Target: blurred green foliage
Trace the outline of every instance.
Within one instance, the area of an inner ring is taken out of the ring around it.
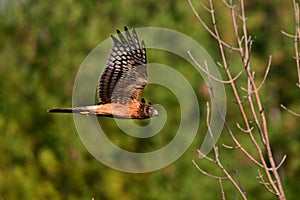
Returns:
[[[203,175],[194,166],[190,160],[196,159],[202,168],[213,173],[221,174],[215,166],[197,159],[196,149],[200,146],[205,130],[205,102],[209,99],[201,78],[194,69],[178,58],[158,53],[149,53],[148,61],[162,63],[172,66],[185,75],[199,94],[202,116],[198,135],[188,151],[179,159],[171,165],[161,170],[143,174],[131,174],[119,172],[103,165],[88,153],[77,135],[71,115],[50,115],[45,111],[50,108],[71,105],[73,83],[78,69],[87,54],[98,44],[123,26],[134,27],[142,27],[153,26],[169,28],[182,32],[192,37],[205,47],[216,61],[220,59],[216,43],[204,30],[196,19],[186,1],[132,0],[107,0],[89,1],[67,0],[62,1],[4,0],[0,2],[0,78],[1,82],[0,93],[0,126],[2,133],[0,144],[0,199],[92,199],[156,199],[221,199],[221,194],[217,181]],[[271,139],[274,155],[278,162],[285,153],[288,157],[280,172],[288,199],[296,199],[299,188],[300,164],[299,154],[300,148],[300,132],[299,119],[280,109],[278,104],[282,103],[299,112],[299,90],[295,84],[297,80],[292,40],[283,36],[279,30],[294,31],[293,9],[291,1],[256,1],[246,1],[249,32],[255,40],[251,62],[256,72],[257,82],[262,79],[269,54],[273,54],[273,61],[270,73],[262,92],[268,118]],[[263,199],[273,199],[272,195],[265,191],[256,178],[256,169],[240,152],[221,150],[221,156],[225,165],[233,169],[238,169],[241,183],[250,198]],[[109,137],[117,144],[124,148],[129,146],[133,150],[142,151],[167,144],[176,132],[176,119],[171,117],[159,138],[141,142],[131,139],[121,133],[116,132],[116,125],[105,119],[101,122],[107,130],[115,133]],[[168,104],[170,113],[177,113],[178,105],[171,93],[162,94],[163,90],[150,85],[143,95],[149,99]],[[225,7],[216,2],[218,24],[225,41],[233,41],[232,31],[229,14]],[[230,94],[231,90],[228,86],[228,120],[240,139],[250,151],[253,147],[247,139],[234,127],[241,117]],[[224,188],[228,199],[234,199],[237,194],[230,183],[224,181]],[[242,69],[237,67],[240,61],[233,58],[232,70],[238,72]],[[231,143],[225,131],[218,142]],[[245,86],[245,79],[238,79],[240,86]],[[193,1],[196,7],[200,8],[199,1]]]

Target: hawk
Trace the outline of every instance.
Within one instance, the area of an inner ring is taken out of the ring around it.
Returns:
[[[126,119],[147,119],[158,115],[158,111],[149,101],[148,105],[142,97],[143,90],[147,83],[146,56],[146,49],[143,39],[140,43],[136,32],[133,28],[132,33],[124,26],[125,36],[118,30],[117,31],[118,38],[112,35],[111,36],[113,43],[112,48],[108,57],[105,68],[98,81],[98,94],[99,102],[97,105],[76,107],[72,108],[60,108],[47,110],[51,113],[77,113],[85,115],[93,115],[111,117]]]

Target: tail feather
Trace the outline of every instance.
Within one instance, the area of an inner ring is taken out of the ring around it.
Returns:
[[[50,113],[73,113],[74,109],[70,108],[54,108],[56,109],[51,109],[47,111]]]
[[[86,114],[90,114],[90,110],[88,108],[84,107],[77,107],[73,108],[57,108],[48,110],[49,113],[75,113]]]

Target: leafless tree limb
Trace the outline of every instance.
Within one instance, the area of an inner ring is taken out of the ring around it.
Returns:
[[[265,74],[262,81],[260,85],[259,85],[257,90],[259,91],[261,89],[265,82],[269,72],[271,65],[272,59],[272,55],[270,55],[269,58],[267,69],[266,68]]]
[[[236,122],[237,127],[243,132],[246,133],[250,133],[253,129],[253,127],[249,128],[251,129],[246,130],[242,128],[241,127],[238,122],[237,124]]]
[[[299,36],[298,36],[291,34],[288,33],[282,30],[281,29],[281,33],[286,36],[294,39],[299,38]]]
[[[193,163],[199,171],[205,175],[215,179],[222,179],[220,180],[225,179],[227,179],[227,177],[221,177],[214,175],[211,174],[207,172],[200,168],[200,166],[194,161],[196,160],[192,160]]]
[[[297,117],[300,117],[300,114],[297,113],[289,109],[285,106],[283,104],[279,105],[285,110],[292,114],[293,115]]]
[[[214,148],[215,160],[216,163],[226,176],[229,180],[234,186],[236,188],[243,198],[243,199],[247,199],[245,193],[238,183],[236,182],[230,174],[225,168],[222,164],[219,158],[218,146],[214,145],[213,150]],[[213,139],[213,135],[211,131],[209,120],[209,114],[210,112],[209,105],[207,102],[207,119],[206,123],[208,128],[208,130],[210,134],[212,139]]]
[[[219,179],[219,182],[222,196],[222,200],[225,200],[225,195],[222,183],[222,179]]]
[[[207,71],[197,62],[189,50],[188,53],[188,54],[199,69],[205,73],[205,74],[213,79],[218,82],[226,84],[231,83],[231,82],[236,80],[242,73],[242,71],[237,74],[236,77],[235,77],[232,79],[228,81],[221,80],[213,76]],[[205,60],[204,63],[205,61],[205,66],[207,66],[207,62]]]
[[[284,32],[286,31],[281,31],[282,33],[283,34],[288,37],[294,39],[294,45],[295,55],[294,59],[296,60],[297,71],[298,75],[298,81],[296,84],[300,89],[300,60],[299,53],[300,37],[299,12],[299,4],[295,1],[297,0],[293,0],[294,13],[295,23],[295,34],[291,34]],[[282,104],[280,106],[285,110],[293,115],[297,117],[300,117],[300,114],[299,114],[294,111],[293,111]]]
[[[237,146],[232,146],[224,144],[222,144],[223,147],[229,149],[239,149],[241,147]]]
[[[258,183],[260,183],[271,193],[275,195],[277,195],[270,187],[270,183],[265,182],[265,179],[264,181],[263,176],[259,170],[257,170],[257,171],[259,175],[256,177],[260,179],[260,182]]]
[[[225,127],[235,144],[235,146],[223,145],[222,146],[228,149],[239,149],[252,161],[263,170],[267,181],[264,180],[260,170],[259,173],[259,178],[261,183],[266,187],[268,191],[275,195],[282,200],[286,200],[278,170],[286,158],[286,155],[277,166],[273,156],[269,139],[269,135],[265,113],[263,104],[259,93],[267,78],[271,65],[272,56],[270,56],[266,70],[261,82],[258,87],[254,80],[254,72],[251,68],[250,58],[253,42],[247,31],[247,20],[244,7],[244,0],[238,0],[237,4],[233,5],[232,0],[224,1],[223,2],[231,12],[231,19],[233,23],[235,38],[237,45],[234,49],[223,41],[220,36],[216,21],[214,5],[213,4],[213,0],[208,0],[208,6],[202,5],[202,8],[209,13],[210,13],[212,28],[209,27],[200,16],[193,6],[190,0],[188,0],[190,6],[198,19],[203,26],[216,40],[220,51],[221,59],[220,67],[222,66],[227,76],[228,81],[225,82],[210,75],[207,65],[206,70],[201,66],[196,65],[207,75],[209,80],[212,79],[221,83],[226,83],[230,85],[235,99],[243,120],[245,128],[241,128],[240,124],[236,124],[239,129],[248,136],[256,151],[256,156],[251,155],[239,142],[231,130],[229,125],[226,121],[223,114],[219,109],[219,113],[224,122]],[[247,78],[247,88],[244,90],[248,93],[246,97],[247,102],[250,106],[250,111],[245,109],[244,103],[239,95],[235,81],[240,74],[233,78],[232,73],[229,68],[229,60],[225,53],[229,49],[239,54],[241,59],[243,68]],[[241,187],[233,180],[231,176],[221,163],[218,154],[218,148],[214,145],[215,160],[218,165],[242,196],[245,200],[245,193]],[[296,37],[298,42],[300,31],[297,30]],[[253,120],[257,128],[257,129],[250,125]],[[189,54],[195,64],[197,62],[189,52]],[[255,134],[259,134],[260,140],[255,137]],[[208,123],[207,124],[209,133],[211,130]],[[299,53],[296,52],[296,58],[299,58]],[[213,90],[213,88],[209,86],[209,90]],[[258,157],[259,161],[258,161],[253,157]],[[213,101],[214,96],[211,95]],[[299,17],[299,10],[298,12],[298,19]]]
[[[299,16],[299,4],[295,1],[297,0],[293,0],[294,13],[295,23],[295,33],[293,34],[286,33],[285,31],[281,31],[281,33],[290,38],[292,38],[294,39],[294,43],[295,57],[294,57],[296,61],[297,70],[298,76],[298,82],[296,84],[299,88],[300,86],[300,64],[299,47],[300,34],[300,30],[299,21],[300,23]]]
[[[213,32],[206,24],[202,18],[200,16],[194,7],[191,2],[191,0],[188,0],[189,4],[193,11],[195,15],[200,22],[211,35],[216,39],[216,37]],[[233,50],[238,51],[238,49],[230,45],[223,41],[222,40],[222,44],[228,48]]]
[[[287,156],[285,154],[282,159],[276,168],[279,169],[286,159]]]
[[[299,50],[299,39],[300,35],[299,18],[299,6],[297,2],[296,4],[296,0],[293,0],[294,9],[295,19],[296,24],[295,27],[295,33],[296,37],[294,38],[295,54],[296,63],[298,75],[298,81],[297,86],[300,87],[300,67]]]

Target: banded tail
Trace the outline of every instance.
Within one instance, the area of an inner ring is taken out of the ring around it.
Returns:
[[[93,112],[97,106],[84,106],[82,107],[66,108],[57,108],[48,110],[49,113],[77,113],[85,115],[92,114],[93,114],[92,110]]]

